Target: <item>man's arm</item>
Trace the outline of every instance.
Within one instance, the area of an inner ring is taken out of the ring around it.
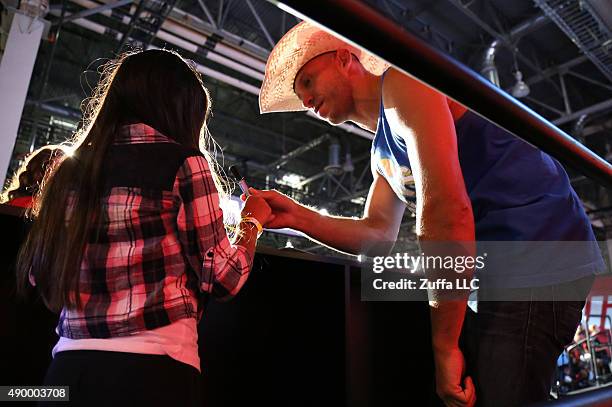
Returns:
[[[306,234],[312,239],[334,249],[352,254],[379,255],[386,255],[391,250],[399,232],[399,227],[406,207],[404,203],[398,199],[386,180],[378,174],[374,173],[374,181],[371,185],[366,203],[363,217],[358,219],[326,215],[322,215],[317,211],[300,204],[288,197],[276,191],[262,191],[252,190],[255,195],[260,194],[268,203],[272,209],[273,217],[265,226],[269,228],[281,228],[286,227],[301,231]]]
[[[426,251],[433,241],[449,242],[444,248],[450,251],[444,255],[457,256],[473,256],[474,223],[471,204],[466,191],[458,156],[456,134],[452,117],[445,96],[392,68],[387,75],[384,83],[383,94],[386,115],[392,128],[404,137],[414,177],[417,196],[417,235]],[[435,297],[431,311],[433,345],[435,354],[438,393],[446,403],[458,402],[463,405],[470,405],[470,400],[474,397],[472,383],[462,383],[464,361],[458,342],[466,310],[467,295],[454,301],[441,300],[440,292],[430,292]],[[440,271],[435,271],[427,277],[434,278],[442,276]],[[464,273],[463,278],[471,279],[471,270]],[[464,242],[456,244],[450,242]]]

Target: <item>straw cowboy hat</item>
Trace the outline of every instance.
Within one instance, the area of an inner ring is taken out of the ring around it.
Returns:
[[[267,63],[263,83],[260,90],[259,98],[260,112],[264,113],[290,111],[303,111],[307,110],[294,92],[293,87],[295,78],[300,69],[310,60],[322,54],[342,48],[348,49],[357,57],[364,68],[373,74],[380,75],[389,67],[387,63],[369,53],[349,44],[327,32],[310,22],[302,21],[285,34],[276,45],[270,54]]]

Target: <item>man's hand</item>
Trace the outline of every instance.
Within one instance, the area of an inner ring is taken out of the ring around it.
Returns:
[[[435,351],[436,389],[437,393],[447,407],[470,407],[475,405],[476,399],[475,388],[471,377],[467,376],[463,378],[465,371],[465,362],[463,354],[459,348],[455,347],[450,349],[442,351]]]
[[[406,205],[396,196],[388,182],[375,171],[373,175],[374,180],[369,192],[364,211],[364,216],[360,218],[351,218],[321,214],[315,209],[301,204],[289,197],[275,190],[257,190],[253,188],[248,189],[252,195],[263,198],[271,208],[272,215],[264,226],[271,229],[288,228],[302,232],[314,241],[344,253],[374,255],[387,255],[395,242]]]
[[[298,203],[286,195],[274,190],[257,190],[253,188],[249,188],[250,194],[256,197],[263,198],[271,208],[272,213],[267,222],[263,226],[267,228],[274,229],[295,227],[296,223],[297,211],[299,207]],[[240,197],[244,199],[244,196]]]

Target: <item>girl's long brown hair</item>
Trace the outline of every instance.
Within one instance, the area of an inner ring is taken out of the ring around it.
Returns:
[[[208,92],[195,68],[177,53],[162,49],[126,53],[104,65],[101,78],[91,98],[84,100],[83,125],[73,138],[71,147],[73,153],[47,174],[36,197],[30,215],[35,221],[20,251],[17,264],[17,291],[23,294],[28,290],[30,273],[45,303],[50,310],[57,312],[64,306],[82,308],[79,292],[80,267],[85,246],[97,228],[104,182],[103,166],[107,153],[120,126],[130,123],[145,123],[184,146],[199,149],[204,153],[210,163],[219,192],[224,192],[219,178],[216,174],[219,167],[208,153],[209,143],[214,142],[208,133],[206,125],[210,111],[211,102]],[[72,208],[68,217],[67,207]]]

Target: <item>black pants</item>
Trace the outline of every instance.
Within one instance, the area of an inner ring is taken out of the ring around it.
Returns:
[[[155,355],[87,350],[58,352],[49,367],[43,385],[69,386],[70,403],[63,402],[51,403],[40,403],[40,405],[77,406],[189,406],[201,406],[200,372],[193,367],[177,361],[166,355]]]
[[[514,301],[480,301],[481,297],[496,299],[499,293],[489,290],[479,291],[478,313],[467,310],[461,341],[467,367],[467,374],[473,378],[477,393],[477,406],[484,407],[524,406],[534,402],[548,400],[549,393],[557,359],[566,345],[571,342],[581,319],[585,301],[576,298],[586,298],[593,281],[592,276],[574,282],[544,287],[519,289],[512,290],[511,296],[519,299]],[[572,298],[572,301],[558,301],[564,299]],[[505,290],[504,294],[508,294],[510,290]]]

